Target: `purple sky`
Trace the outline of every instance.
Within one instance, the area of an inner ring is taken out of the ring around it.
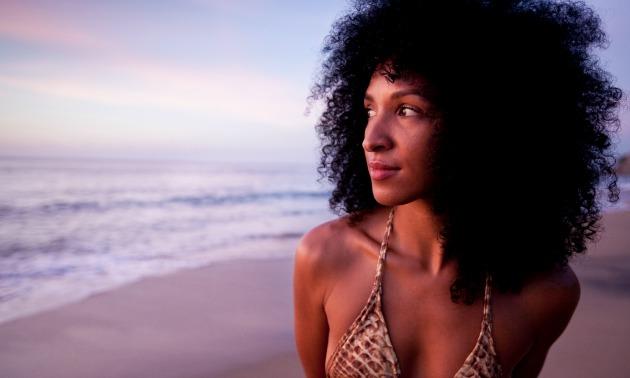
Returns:
[[[139,158],[268,161],[284,160],[313,162],[317,155],[313,116],[304,116],[306,96],[318,63],[320,45],[332,22],[346,7],[344,1],[236,1],[200,0],[178,1],[0,1],[0,149],[4,155],[75,156]],[[612,42],[608,50],[601,54],[602,61],[618,80],[617,84],[625,90],[630,89],[630,49],[624,48],[630,39],[630,4],[620,0],[595,0],[589,2],[599,11]],[[630,113],[627,104],[622,116],[624,126],[618,148],[620,152],[630,151]]]

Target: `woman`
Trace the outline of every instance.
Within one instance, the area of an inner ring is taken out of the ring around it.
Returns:
[[[302,238],[296,252],[294,275],[295,330],[299,354],[307,377],[536,377],[540,372],[549,349],[566,328],[581,295],[578,279],[567,263],[571,256],[584,252],[599,230],[600,208],[595,188],[607,179],[610,202],[619,199],[610,140],[618,125],[617,109],[622,94],[592,54],[592,48],[606,43],[598,18],[585,4],[541,1],[395,0],[359,2],[335,23],[325,43],[323,67],[311,99],[324,101],[324,111],[317,126],[322,143],[320,173],[335,185],[329,205],[345,215],[312,229]]]

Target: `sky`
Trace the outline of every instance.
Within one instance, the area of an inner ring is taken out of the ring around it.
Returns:
[[[318,155],[318,143],[314,128],[317,110],[305,115],[308,94],[319,65],[321,45],[333,21],[347,8],[347,2],[340,0],[305,1],[301,0],[188,0],[178,1],[150,0],[68,1],[0,0],[0,156],[79,157],[175,160],[315,162]],[[611,42],[608,49],[599,53],[602,63],[617,79],[616,84],[626,92],[630,90],[630,49],[624,48],[630,40],[630,3],[623,0],[593,0],[588,2],[599,12]],[[621,114],[622,128],[617,145],[618,153],[630,152],[630,110],[627,102]]]

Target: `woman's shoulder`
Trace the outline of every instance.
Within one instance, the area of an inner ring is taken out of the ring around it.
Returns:
[[[344,216],[321,224],[311,229],[302,236],[296,248],[294,259],[294,286],[304,288],[307,292],[297,291],[296,295],[300,296],[305,295],[316,298],[318,303],[324,304],[330,292],[331,285],[336,275],[335,271],[341,266],[346,265],[343,245],[346,243],[351,226],[348,217]]]
[[[358,251],[377,243],[387,216],[386,209],[378,208],[363,213],[359,218],[352,220],[351,215],[345,215],[318,225],[306,232],[299,241],[296,254],[312,262],[335,262],[339,259],[351,258]]]
[[[356,225],[351,224],[349,215],[345,215],[318,225],[309,230],[301,237],[296,250],[296,263],[307,264],[312,269],[322,269],[337,266],[340,259],[344,258],[345,245],[347,245],[354,233],[359,232]]]
[[[295,254],[295,270],[309,279],[313,286],[319,285],[328,286],[350,269],[366,254],[374,254],[373,258],[378,255],[378,226],[383,220],[383,210],[377,209],[366,213],[357,221],[352,221],[349,215],[342,216],[315,226],[302,236],[297,246]]]
[[[564,330],[568,324],[579,302],[581,289],[578,277],[570,266],[567,264],[543,273],[538,274],[526,281],[521,293],[521,297],[527,309],[531,320],[549,342],[553,342]]]
[[[527,335],[528,344],[520,352],[520,356],[516,357],[514,367],[511,376],[537,376],[541,370],[549,350],[554,343],[562,334],[568,325],[577,306],[580,296],[580,282],[569,264],[546,272],[537,274],[526,281],[518,297],[521,302],[517,305],[512,304],[509,308],[513,310],[516,317],[513,323],[522,325],[522,332]],[[515,334],[513,329],[510,333]]]
[[[524,299],[532,302],[536,302],[550,306],[557,303],[567,306],[576,305],[579,300],[580,294],[580,285],[578,277],[570,266],[566,265],[556,267],[549,271],[536,274],[525,282],[523,289],[523,295]]]

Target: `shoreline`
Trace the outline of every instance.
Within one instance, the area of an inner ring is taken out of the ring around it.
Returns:
[[[203,263],[197,265],[185,260],[172,267],[149,273],[143,273],[131,279],[127,278],[118,283],[111,279],[106,280],[112,281],[105,284],[98,282],[75,282],[69,286],[70,278],[61,278],[60,281],[65,281],[63,295],[58,286],[55,290],[48,290],[54,298],[43,298],[41,293],[38,298],[44,302],[34,302],[32,297],[22,299],[22,303],[17,303],[18,310],[14,309],[10,312],[5,308],[0,308],[0,326],[8,322],[39,314],[88,299],[93,296],[117,290],[146,279],[163,277],[189,270],[208,267],[226,262],[246,260],[272,260],[280,258],[291,258],[291,248],[297,245],[300,235],[287,234],[263,240],[253,240],[241,239],[217,248],[221,252],[216,256],[208,256]],[[88,285],[89,290],[70,291],[69,288]],[[1,305],[10,307],[16,303],[9,301]],[[44,286],[51,282],[43,282]]]

